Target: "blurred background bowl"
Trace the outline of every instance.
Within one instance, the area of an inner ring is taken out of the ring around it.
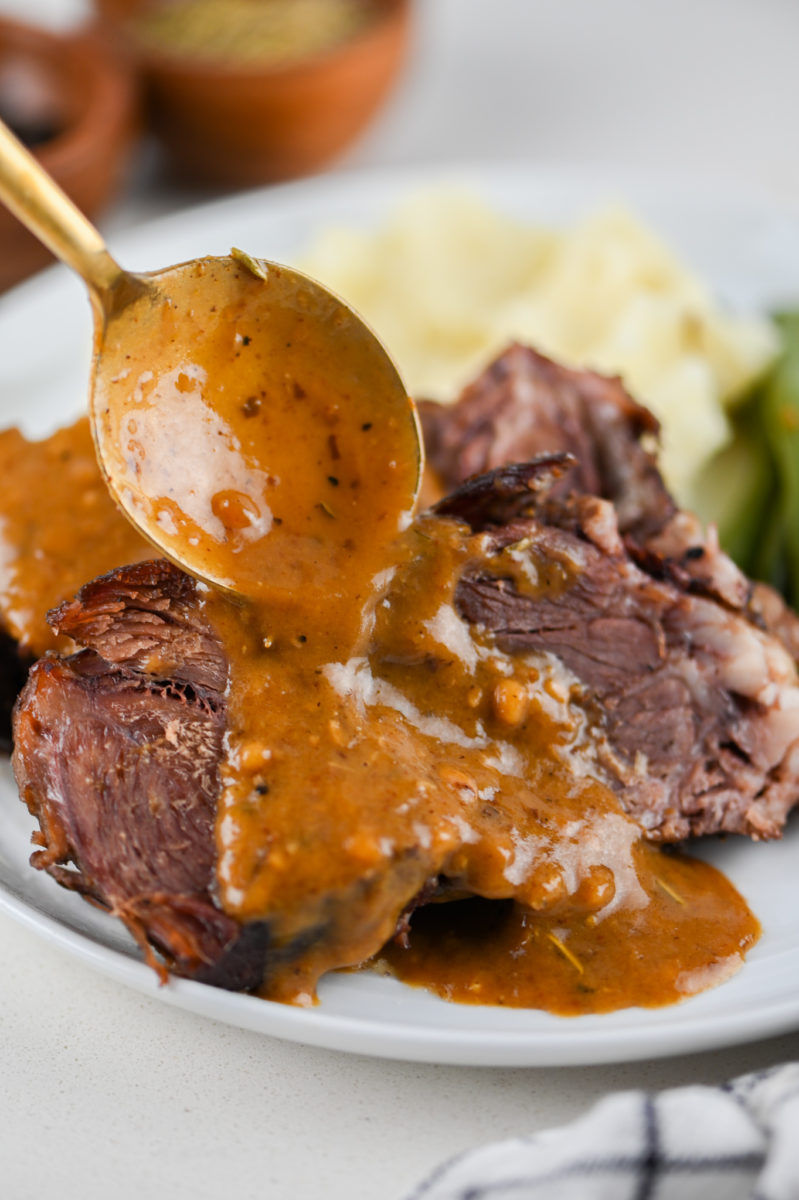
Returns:
[[[136,132],[135,86],[126,66],[110,58],[108,48],[94,35],[85,33],[63,36],[0,17],[0,114],[31,149],[49,172],[89,217],[97,217],[121,184]],[[4,207],[0,206],[0,291],[9,287],[52,260],[48,252]]]
[[[380,108],[398,74],[408,42],[411,0],[365,0],[368,17],[354,33],[330,48],[282,63],[216,58],[157,45],[136,35],[136,21],[170,0],[94,0],[101,28],[130,59],[142,80],[150,126],[163,142],[176,173],[194,181],[230,187],[245,186],[304,175],[317,169],[348,147]]]

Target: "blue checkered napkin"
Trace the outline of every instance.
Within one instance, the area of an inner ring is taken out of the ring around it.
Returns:
[[[790,1064],[760,1074],[744,1076],[721,1088],[694,1086],[672,1090],[653,1096],[638,1091],[610,1095],[571,1125],[470,1151],[439,1168],[404,1200],[799,1200],[799,1064]]]

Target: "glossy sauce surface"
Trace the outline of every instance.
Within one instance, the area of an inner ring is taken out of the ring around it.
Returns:
[[[499,565],[484,538],[453,520],[423,514],[397,544],[395,574],[367,610],[358,642],[348,645],[327,624],[322,610],[299,639],[276,632],[268,650],[258,643],[265,612],[247,618],[220,595],[208,595],[205,613],[224,640],[231,664],[229,737],[217,831],[222,906],[242,921],[268,919],[276,953],[262,993],[271,998],[309,1004],[322,972],[377,957],[381,967],[454,999],[538,1007],[565,1014],[672,1002],[733,972],[758,936],[758,924],[735,889],[708,865],[650,848],[599,777],[585,689],[545,654],[506,655],[456,614],[454,592],[463,571],[504,571],[529,588],[534,575],[512,547]],[[446,928],[448,904],[434,905],[411,918],[410,936],[386,948],[406,907],[435,889],[449,897],[473,894],[514,904],[488,936],[456,936]],[[567,560],[550,571],[546,586],[567,586],[572,565]]]
[[[416,913],[407,938],[391,941],[378,956],[374,966],[409,983],[428,988],[449,1001],[542,1009],[566,1016],[605,1012],[631,1006],[660,1007],[724,982],[742,966],[745,954],[757,940],[761,928],[734,887],[710,865],[641,844],[633,849],[633,861],[647,901],[642,907],[624,905],[610,913],[570,910],[533,911],[518,903],[499,905],[481,901],[429,904]]]
[[[0,432],[0,562],[0,615],[3,627],[20,645],[22,652],[38,656],[57,644],[46,620],[47,611],[65,599],[71,598],[83,583],[120,565],[153,557],[153,549],[118,512],[106,489],[97,464],[88,420],[84,418],[41,441],[29,442],[16,428]]]
[[[107,327],[98,364],[93,400],[100,456],[122,508],[166,553],[207,580],[293,614],[327,605],[327,618],[346,622],[352,610],[364,605],[373,580],[390,565],[392,541],[410,521],[420,475],[420,446],[415,414],[394,367],[375,338],[341,302],[295,272],[244,259],[207,259],[159,273],[155,298],[146,295]]]

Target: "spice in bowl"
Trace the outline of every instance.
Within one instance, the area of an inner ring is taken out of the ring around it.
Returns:
[[[360,32],[373,19],[373,7],[361,0],[176,0],[141,11],[131,22],[132,33],[151,50],[229,62],[283,65],[333,49]]]

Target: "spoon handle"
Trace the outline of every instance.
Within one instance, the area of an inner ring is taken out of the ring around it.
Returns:
[[[15,136],[4,122],[0,119],[0,199],[21,222],[60,259],[78,273],[94,293],[101,296],[113,288],[125,273],[108,252],[101,235]]]

